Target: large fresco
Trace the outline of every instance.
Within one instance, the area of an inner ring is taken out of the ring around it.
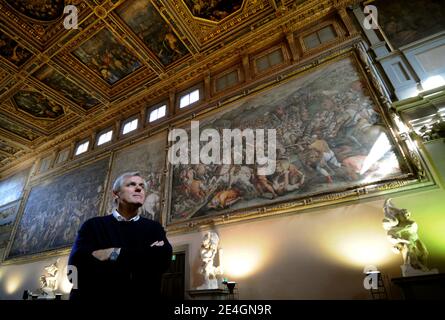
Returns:
[[[8,204],[17,200],[21,197],[30,169],[26,169],[19,172],[12,176],[7,178],[0,181],[0,206]]]
[[[107,193],[107,212],[111,212],[112,208],[112,199],[111,194],[112,184],[117,177],[125,172],[134,171],[139,171],[146,180],[148,187],[146,198],[141,214],[150,219],[161,221],[161,202],[163,186],[163,173],[165,166],[165,161],[166,133],[162,133],[152,137],[147,140],[138,144],[120,150],[115,154],[110,175],[110,185]]]
[[[32,141],[38,138],[39,136],[29,129],[25,128],[22,126],[16,124],[2,117],[0,117],[0,128],[4,129],[5,130],[10,131],[15,134],[21,137],[30,141]]]
[[[137,0],[125,3],[116,11],[119,15],[129,26],[132,30],[158,57],[163,64],[167,65],[187,54],[188,52],[184,45],[154,7],[149,0]]]
[[[235,104],[230,109],[200,120],[200,129],[213,128],[220,132],[224,129],[276,129],[276,171],[269,175],[259,175],[256,165],[244,164],[233,165],[227,164],[173,164],[173,181],[168,223],[172,223],[194,218],[219,214],[286,201],[373,183],[387,179],[401,177],[403,170],[379,108],[373,101],[353,58],[346,58],[320,67],[308,73]],[[201,149],[207,142],[200,142]]]
[[[80,46],[73,53],[76,57],[95,72],[103,79],[110,84],[113,84],[131,73],[137,69],[142,65],[128,49],[118,42],[111,32],[106,29],[103,29]]]
[[[19,67],[30,58],[32,54],[26,49],[20,46],[18,43],[2,32],[0,30],[0,56],[1,56],[18,67]]]
[[[202,1],[204,0],[185,0],[186,5],[190,10],[194,16],[209,20],[215,21],[219,21],[223,19],[232,13],[240,9],[242,4],[243,0],[230,1],[218,0]]]
[[[74,242],[78,230],[84,221],[98,215],[105,185],[109,159],[105,158],[81,168],[77,168],[59,177],[51,178],[32,188],[28,198],[11,246],[8,256],[10,258],[25,255],[29,255],[69,246]]]
[[[3,256],[3,252],[4,252],[6,248],[13,228],[17,213],[20,201],[6,206],[0,209],[0,261]]]
[[[13,99],[18,108],[30,114],[35,117],[39,118],[50,119],[55,119],[63,115],[64,113],[62,106],[50,100],[46,97],[38,92],[30,91],[20,91],[14,95]]]
[[[445,6],[443,0],[414,0],[410,1],[402,0],[394,0],[390,1],[382,0],[378,0],[372,3],[378,10],[378,15],[379,23],[392,45],[398,48],[438,32],[445,30]]]
[[[37,20],[45,22],[54,20],[60,17],[63,13],[65,2],[64,0],[6,0],[6,2],[19,12],[30,18]]]
[[[63,94],[65,97],[74,102],[86,110],[90,109],[94,106],[100,102],[91,96],[91,95],[58,72],[53,68],[49,66],[45,66],[36,72],[35,77],[53,89]]]

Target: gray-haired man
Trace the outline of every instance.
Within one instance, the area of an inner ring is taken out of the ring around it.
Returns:
[[[165,231],[158,222],[144,218],[138,215],[139,209],[144,203],[145,197],[146,183],[138,172],[127,172],[117,178],[113,185],[113,196],[115,207],[112,214],[87,220],[81,227],[71,252],[68,264],[77,268],[77,289],[72,289],[70,298],[75,299],[122,298],[126,299],[141,298],[160,298],[161,277],[168,267],[172,256],[172,248],[166,237]]]

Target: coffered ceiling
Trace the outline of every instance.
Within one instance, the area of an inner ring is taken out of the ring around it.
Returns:
[[[169,82],[179,74],[191,71],[209,56],[231,45],[241,44],[255,28],[280,18],[280,11],[306,13],[306,17],[312,15],[321,2],[337,4],[349,2],[345,0],[329,1],[298,0],[292,1],[268,0],[211,1],[191,0],[20,0],[0,0],[0,168],[18,162],[20,158],[69,129],[74,128],[93,116],[106,115],[110,108],[144,88]],[[64,13],[64,7],[74,5],[77,10],[78,29],[65,29],[64,22],[72,11]],[[325,3],[322,8],[327,9]]]

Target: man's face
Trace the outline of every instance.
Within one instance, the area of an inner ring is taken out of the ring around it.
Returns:
[[[140,206],[144,205],[145,196],[144,181],[141,177],[137,176],[133,176],[131,177],[126,177],[122,186],[120,190],[114,195],[118,196],[118,202],[128,204],[136,204]]]

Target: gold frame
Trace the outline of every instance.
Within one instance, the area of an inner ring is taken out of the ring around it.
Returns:
[[[234,209],[228,213],[188,219],[169,223],[168,218],[171,213],[172,195],[172,164],[169,163],[166,189],[168,202],[166,215],[166,228],[170,234],[183,233],[205,227],[277,215],[294,213],[311,208],[322,207],[327,207],[341,203],[382,196],[390,192],[403,192],[422,187],[437,187],[435,182],[418,150],[408,148],[414,146],[409,136],[405,134],[395,134],[396,124],[391,116],[396,115],[391,111],[389,102],[385,95],[382,84],[377,75],[373,73],[369,59],[362,44],[358,42],[355,46],[337,52],[304,66],[286,71],[266,83],[262,83],[218,105],[171,124],[170,128],[185,126],[191,119],[196,120],[208,118],[224,109],[230,109],[234,102],[238,102],[251,94],[256,94],[271,88],[280,83],[288,81],[312,71],[322,65],[330,64],[346,58],[351,58],[366,85],[372,99],[382,112],[382,117],[399,154],[398,158],[405,163],[410,172],[399,177],[365,185],[352,184],[350,187],[332,191],[327,194],[314,193],[295,200],[284,200],[280,202],[266,205],[252,207],[245,209]]]

